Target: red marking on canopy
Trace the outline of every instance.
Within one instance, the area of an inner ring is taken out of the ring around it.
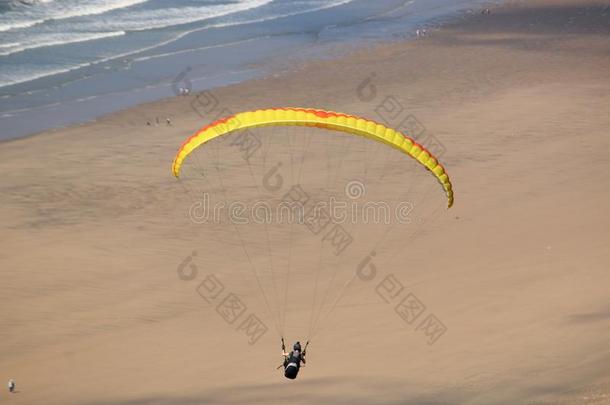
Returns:
[[[288,107],[286,108],[276,107],[270,109],[277,111],[298,111],[307,113],[311,113],[319,117],[326,119],[330,117],[341,117],[359,119],[363,119],[368,122],[372,122],[377,125],[381,125],[387,128],[387,126],[376,121],[363,118],[351,115],[329,111],[313,109],[299,108]],[[226,122],[235,117],[238,114],[234,114],[223,118],[219,119],[209,124],[198,131],[193,135],[183,142],[178,150],[177,157],[187,144],[202,133],[209,129]],[[445,173],[445,169],[434,155],[422,145],[418,143],[412,138],[406,134],[399,131],[395,131],[412,142],[413,146],[420,148],[422,152],[426,152],[429,156],[433,157],[437,160],[437,164],[442,168]],[[322,123],[312,123],[314,127],[328,128]],[[265,111],[263,110],[255,110],[258,111]]]

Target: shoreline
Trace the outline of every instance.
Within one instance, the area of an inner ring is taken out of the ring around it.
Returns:
[[[369,28],[358,34],[357,26],[342,34],[323,33],[328,29],[323,26],[316,34],[306,32],[292,34],[284,39],[280,36],[244,38],[236,37],[236,42],[220,43],[216,44],[202,37],[203,45],[194,46],[197,36],[206,32],[205,28],[193,31],[168,45],[154,47],[161,55],[138,53],[129,57],[130,62],[127,69],[120,67],[122,58],[114,58],[108,66],[108,72],[104,73],[104,64],[86,69],[93,69],[89,79],[76,77],[65,83],[58,82],[52,86],[53,104],[25,105],[30,98],[36,103],[49,97],[44,94],[50,91],[44,87],[16,95],[5,94],[3,104],[14,103],[15,97],[23,99],[19,108],[5,108],[3,120],[5,129],[1,135],[2,140],[18,138],[43,132],[47,129],[67,128],[72,124],[82,124],[137,105],[162,100],[176,96],[175,82],[187,71],[189,76],[188,86],[192,92],[222,88],[247,81],[285,73],[312,62],[330,59],[338,59],[358,50],[415,36],[416,27],[439,26],[466,18],[466,3],[441,7],[437,10],[427,11],[426,17],[415,18],[408,13],[403,15],[380,17],[379,24],[385,21],[394,27],[380,38],[367,38]],[[211,72],[199,66],[198,58],[204,60],[212,58],[226,59],[229,67],[229,72],[223,72],[220,66],[213,66]],[[75,99],[68,98],[60,103],[55,102],[56,98],[65,98],[64,93],[73,93],[84,86],[99,88],[98,93],[84,94]],[[108,92],[95,81],[111,79],[127,89]],[[252,46],[265,57],[241,56],[242,61],[230,61],[230,52],[247,55]],[[133,79],[141,76],[146,77],[151,69],[166,71],[162,80]],[[328,19],[340,11],[331,9],[315,12]],[[355,9],[350,14],[358,15],[359,0],[344,7]],[[174,59],[178,56],[183,59],[180,69],[176,69]],[[250,29],[256,32],[260,23],[253,23]],[[31,114],[37,115],[37,119],[34,123],[27,117]],[[356,26],[370,24],[357,19]],[[312,35],[319,38],[312,42],[307,38]],[[60,75],[49,79],[53,83],[59,79]],[[101,73],[109,78],[95,79]],[[295,16],[286,18],[296,21],[300,18]],[[43,87],[47,79],[39,79]],[[473,5],[485,2],[472,0]],[[341,25],[330,30],[342,30]],[[120,64],[116,69],[111,66],[116,63]],[[270,47],[274,40],[278,43]]]

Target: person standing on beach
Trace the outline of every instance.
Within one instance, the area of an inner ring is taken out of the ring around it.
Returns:
[[[9,379],[8,384],[8,388],[10,393],[14,393],[15,391],[15,383],[13,379]]]

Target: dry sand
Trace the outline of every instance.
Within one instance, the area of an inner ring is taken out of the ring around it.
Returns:
[[[278,362],[278,343],[271,330],[253,347],[196,294],[194,284],[177,280],[176,267],[195,248],[200,269],[231,273],[240,256],[218,251],[223,242],[185,231],[184,196],[168,171],[175,151],[184,138],[208,121],[190,109],[191,96],[145,104],[86,124],[0,144],[0,201],[2,286],[0,328],[0,378],[15,378],[18,394],[0,393],[0,403],[31,404],[181,404],[224,403],[595,404],[610,403],[610,215],[606,212],[610,201],[610,74],[610,2],[530,1],[515,3],[434,31],[426,38],[371,48],[338,60],[312,64],[295,72],[220,89],[213,93],[232,111],[279,105],[311,106],[375,117],[374,109],[385,95],[394,95],[447,147],[443,159],[456,187],[456,205],[415,241],[413,249],[383,267],[416,285],[411,288],[447,326],[447,332],[431,346],[421,334],[400,324],[392,310],[369,287],[358,290],[349,303],[333,312],[333,327],[324,330],[310,350],[308,364],[296,382],[287,381],[274,369]],[[253,278],[229,276],[226,281],[262,314]],[[172,116],[174,126],[145,127],[147,118]],[[376,93],[365,93],[357,87],[372,74]]]

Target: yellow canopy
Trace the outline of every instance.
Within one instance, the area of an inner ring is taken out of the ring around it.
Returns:
[[[446,194],[448,202],[448,208],[452,206],[454,200],[451,182],[444,168],[431,153],[406,135],[373,121],[356,116],[328,111],[306,108],[272,108],[238,113],[216,121],[208,125],[186,140],[179,149],[173,162],[172,171],[175,177],[179,177],[182,164],[188,155],[198,147],[215,138],[235,131],[258,127],[273,126],[311,126],[363,136],[374,141],[380,142],[403,152],[416,160],[433,174],[441,184]]]

